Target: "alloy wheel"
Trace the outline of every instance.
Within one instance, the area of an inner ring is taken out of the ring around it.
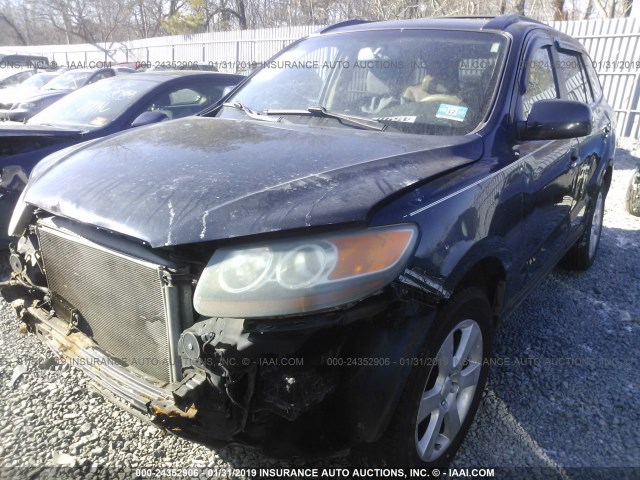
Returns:
[[[483,357],[483,341],[481,329],[474,320],[466,319],[459,323],[447,336],[436,355],[433,367],[420,401],[416,422],[415,437],[416,448],[421,461],[430,462],[442,455],[458,434],[470,408],[480,379]]]

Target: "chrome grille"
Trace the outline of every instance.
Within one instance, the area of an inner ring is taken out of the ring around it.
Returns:
[[[158,379],[167,382],[171,380],[171,350],[167,322],[165,290],[162,283],[162,267],[110,250],[67,231],[59,230],[46,225],[39,225],[38,233],[48,285],[54,296],[59,296],[81,315],[79,328],[105,350],[121,360]]]

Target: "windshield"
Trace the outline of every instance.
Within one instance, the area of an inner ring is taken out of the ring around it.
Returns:
[[[78,88],[88,79],[92,72],[84,72],[72,71],[70,72],[66,72],[51,81],[47,84],[45,89],[50,90],[74,90]]]
[[[507,39],[499,34],[485,32],[422,30],[389,30],[343,33],[307,39],[293,46],[268,63],[235,94],[226,103],[259,114],[287,115],[287,121],[298,121],[294,111],[298,111],[301,121],[308,121],[309,111],[336,114],[330,121],[340,123],[335,117],[340,115],[361,118],[387,125],[389,130],[432,135],[458,135],[470,132],[481,122],[490,107],[507,48]],[[221,112],[221,116],[233,115],[228,107]]]
[[[29,89],[38,89],[46,84],[54,78],[58,74],[52,73],[39,73],[41,74],[36,74],[31,77],[22,83],[20,86]]]
[[[104,80],[75,91],[64,97],[31,118],[28,122],[29,124],[70,126],[94,129],[109,124],[135,101],[157,85],[154,81],[139,79],[135,79],[128,77],[123,77]]]
[[[8,67],[2,68],[2,64],[0,62],[0,80],[2,80],[10,78],[10,77],[23,72],[27,72],[28,70],[23,69],[18,67],[19,68]]]

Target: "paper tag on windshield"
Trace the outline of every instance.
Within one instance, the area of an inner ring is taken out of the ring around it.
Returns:
[[[461,122],[464,121],[468,108],[467,107],[451,105],[447,104],[440,104],[439,108],[435,116],[438,118],[452,120]]]
[[[398,122],[411,123],[415,123],[417,117],[415,116],[392,116],[388,117],[382,117],[376,118],[374,119],[383,122]]]

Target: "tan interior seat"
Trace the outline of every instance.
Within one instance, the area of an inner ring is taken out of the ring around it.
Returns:
[[[457,96],[449,93],[446,88],[431,75],[427,73],[424,77],[421,84],[407,87],[403,94],[403,98],[408,101],[421,102],[427,101],[434,102],[449,103],[455,105],[459,105],[463,103],[461,99]]]

